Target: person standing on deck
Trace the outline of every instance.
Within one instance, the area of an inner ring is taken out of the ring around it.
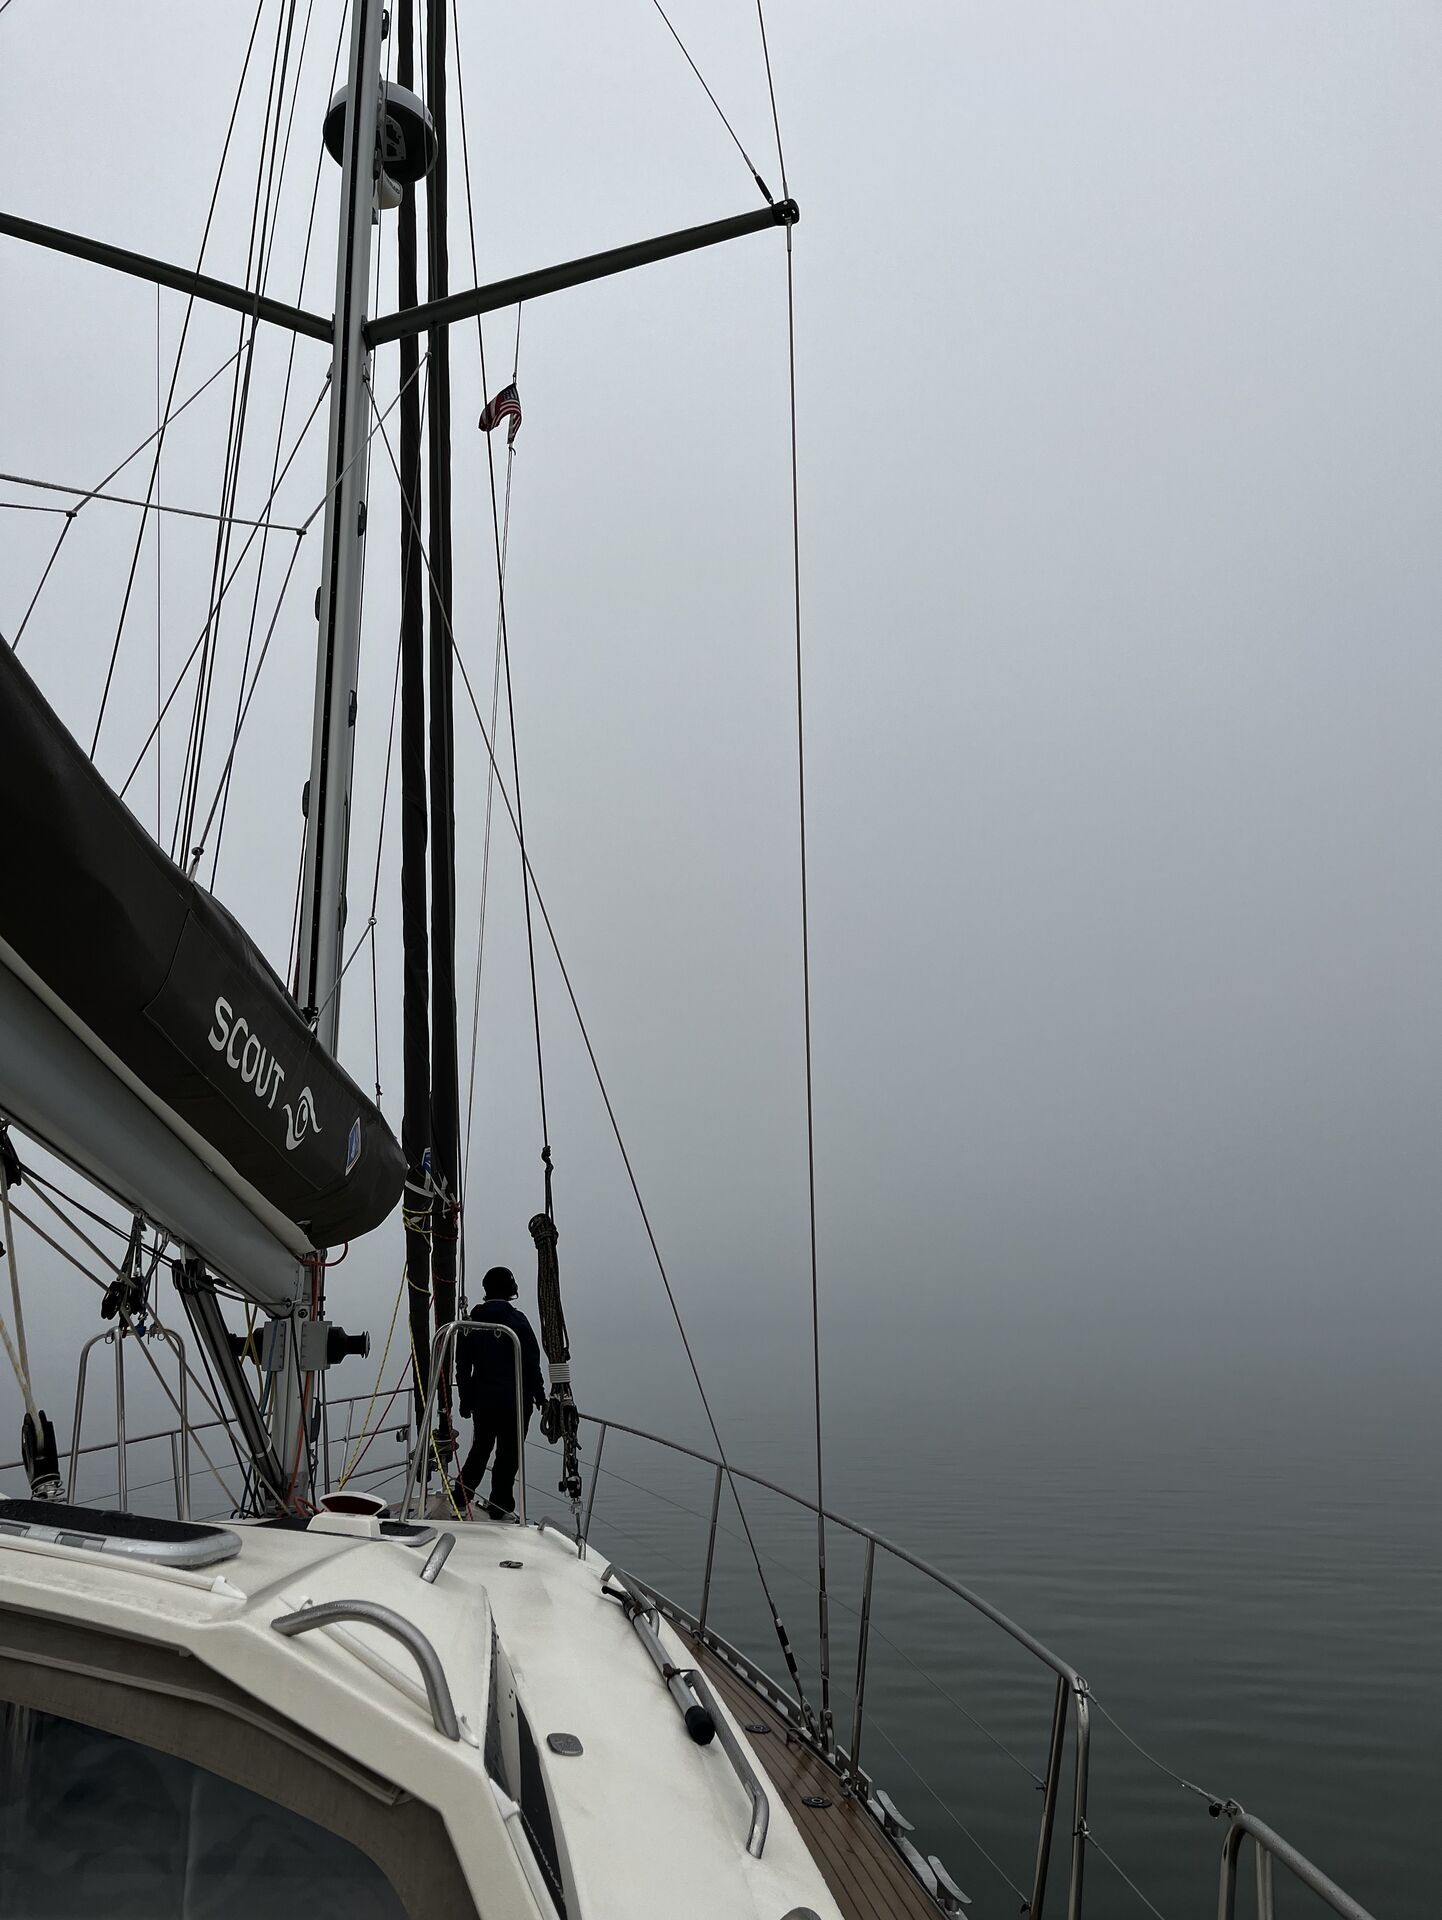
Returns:
[[[454,1488],[458,1501],[473,1501],[494,1451],[495,1461],[487,1510],[495,1517],[515,1513],[514,1485],[520,1465],[516,1398],[517,1388],[516,1346],[507,1335],[477,1332],[458,1335],[456,1366],[459,1414],[473,1419],[473,1442]],[[471,1310],[470,1319],[480,1327],[497,1326],[512,1329],[520,1344],[520,1387],[523,1398],[523,1429],[528,1429],[532,1411],[544,1407],[546,1396],[537,1337],[526,1315],[512,1304],[519,1290],[512,1270],[499,1265],[487,1271],[481,1283],[485,1301]]]

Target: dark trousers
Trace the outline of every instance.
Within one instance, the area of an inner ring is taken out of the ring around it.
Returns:
[[[473,1421],[473,1442],[461,1470],[460,1481],[470,1496],[475,1497],[494,1450],[495,1461],[492,1473],[490,1506],[506,1513],[515,1512],[515,1481],[520,1465],[514,1401],[494,1398],[476,1410]],[[525,1430],[529,1428],[529,1410],[525,1422]]]

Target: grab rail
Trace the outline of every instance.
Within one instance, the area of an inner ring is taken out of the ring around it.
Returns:
[[[666,1685],[695,1743],[705,1746],[715,1737],[750,1799],[752,1812],[747,1841],[748,1855],[761,1859],[769,1827],[769,1797],[725,1716],[704,1674],[694,1668],[679,1668],[671,1662],[659,1637],[659,1606],[653,1597],[613,1562],[602,1572],[602,1591],[610,1591],[606,1583],[615,1578],[624,1590],[613,1597],[620,1598],[633,1627]]]
[[[356,1600],[324,1602],[278,1618],[271,1623],[275,1631],[287,1637],[295,1637],[319,1628],[349,1622],[369,1624],[397,1639],[411,1653],[421,1674],[436,1731],[453,1741],[460,1740],[459,1724],[442,1664],[431,1641],[419,1628],[392,1609],[377,1602]]]
[[[724,1715],[706,1678],[699,1670],[690,1669],[687,1675],[689,1683],[705,1708],[710,1712],[716,1728],[716,1737],[751,1800],[752,1815],[746,1850],[754,1859],[762,1857],[769,1826],[769,1800],[764,1788]]]
[[[1280,1861],[1299,1882],[1315,1894],[1343,1920],[1372,1920],[1371,1914],[1281,1836],[1234,1801],[1220,1809],[1231,1821],[1223,1841],[1217,1920],[1234,1920],[1238,1857],[1244,1839],[1250,1836],[1256,1849],[1258,1920],[1273,1920],[1272,1861]]]
[[[505,1336],[514,1348],[515,1368],[519,1503],[519,1522],[527,1525],[526,1504],[525,1432],[526,1420],[522,1350],[517,1331],[504,1324],[467,1319],[449,1322],[438,1329],[432,1341],[430,1356],[430,1383],[418,1427],[413,1457],[407,1468],[406,1486],[399,1518],[411,1518],[413,1507],[418,1514],[428,1470],[432,1427],[436,1415],[443,1376],[443,1361],[460,1333]]]
[[[86,1451],[106,1450],[113,1444],[117,1456],[118,1502],[121,1511],[128,1509],[125,1349],[125,1339],[147,1337],[140,1328],[121,1323],[92,1337],[82,1347],[78,1367],[67,1484],[70,1498],[74,1500],[79,1457]],[[88,1367],[92,1349],[99,1344],[111,1344],[114,1350],[116,1439],[113,1443],[100,1443],[97,1448],[81,1449],[80,1442]],[[162,1339],[171,1349],[178,1361],[180,1428],[170,1433],[177,1519],[189,1520],[189,1438],[193,1429],[189,1423],[187,1382],[189,1371],[181,1338],[153,1319],[149,1337]],[[179,1457],[175,1457],[176,1432],[179,1436]]]

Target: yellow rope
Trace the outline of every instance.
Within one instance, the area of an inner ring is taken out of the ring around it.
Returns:
[[[370,1438],[365,1429],[382,1386],[388,1357],[398,1315],[401,1298],[405,1291],[407,1276],[403,1267],[402,1279],[396,1298],[384,1348],[378,1367],[375,1385],[369,1401],[355,1449],[338,1482],[338,1491],[343,1490]]]

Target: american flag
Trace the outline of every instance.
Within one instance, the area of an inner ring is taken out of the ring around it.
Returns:
[[[516,384],[512,383],[490,400],[481,413],[478,423],[480,430],[489,433],[504,419],[509,419],[507,441],[508,448],[512,446],[522,421],[522,411]]]

